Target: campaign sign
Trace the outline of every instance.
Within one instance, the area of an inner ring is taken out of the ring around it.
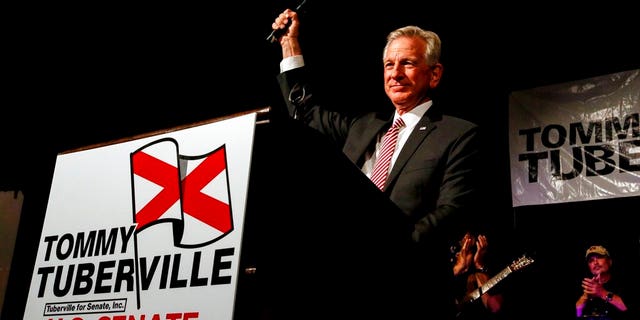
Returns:
[[[235,299],[256,114],[252,113],[232,118],[83,150],[59,154],[57,158],[42,232],[23,319],[66,320],[155,320],[232,319]]]
[[[591,78],[513,92],[509,98],[509,135],[512,201],[513,207],[640,196],[640,68]]]

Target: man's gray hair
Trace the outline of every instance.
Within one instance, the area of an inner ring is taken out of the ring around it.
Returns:
[[[432,66],[440,62],[441,46],[441,41],[438,35],[434,32],[425,30],[419,27],[412,25],[399,28],[389,33],[387,37],[387,42],[384,48],[383,57],[385,56],[388,47],[391,42],[402,37],[417,37],[423,39],[426,43],[426,50],[424,54],[426,61],[429,66]]]

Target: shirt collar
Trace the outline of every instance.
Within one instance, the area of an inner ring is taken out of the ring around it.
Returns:
[[[408,112],[405,113],[401,116],[396,111],[394,115],[394,122],[400,116],[403,120],[405,122],[406,128],[412,128],[416,125],[433,103],[434,101],[430,100],[417,106]]]

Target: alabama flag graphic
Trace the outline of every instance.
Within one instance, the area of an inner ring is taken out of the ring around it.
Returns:
[[[134,222],[137,223],[136,232],[140,232],[158,223],[173,223],[174,244],[178,247],[200,247],[212,243],[233,231],[233,220],[231,210],[225,144],[206,154],[194,156],[180,155],[178,142],[170,138],[166,138],[149,143],[131,154],[131,167],[133,196]]]

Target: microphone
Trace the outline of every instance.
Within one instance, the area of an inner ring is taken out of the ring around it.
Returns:
[[[266,40],[270,42],[271,43],[275,43],[280,36],[284,33],[289,26],[291,22],[289,20],[289,22],[285,28],[281,29],[274,30],[267,36]],[[302,1],[295,9],[296,12],[299,12],[300,10],[306,2],[306,0],[302,0]]]

